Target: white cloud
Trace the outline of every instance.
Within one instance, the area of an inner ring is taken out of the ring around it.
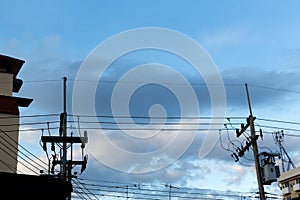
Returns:
[[[35,131],[31,131],[32,128],[34,128],[34,127],[30,128],[32,127],[27,127],[23,128],[24,127],[20,126],[20,130],[21,130],[19,133],[19,140],[23,141],[21,142],[23,143],[27,143],[33,145],[37,145],[37,141],[39,141],[40,140],[42,131],[39,132]]]
[[[247,173],[245,169],[240,165],[236,164],[230,165],[231,164],[226,164],[221,167],[220,166],[220,170],[228,174],[224,179],[223,177],[223,181],[227,183],[229,185],[233,185],[231,184],[237,185],[241,183],[244,179],[245,178]]]
[[[143,171],[152,171],[162,167],[166,167],[174,161],[189,147],[189,143],[193,140],[193,134],[186,132],[182,135],[176,135],[179,133],[164,131],[153,137],[145,139],[136,139],[115,131],[111,131],[105,132],[106,137],[94,131],[89,133],[89,142],[87,145],[87,151],[91,153],[96,158],[105,163],[110,163],[112,168],[122,169],[126,171],[135,171],[137,172],[143,169]],[[104,139],[108,137],[108,140]]]
[[[239,45],[247,40],[249,36],[245,28],[231,28],[233,29],[227,28],[227,29],[219,30],[214,32],[206,33],[205,37],[204,35],[202,39],[202,40],[205,46],[210,47],[217,47],[232,46]]]
[[[23,154],[19,153],[17,168],[17,173],[27,174],[36,175],[40,174],[40,173],[42,169],[43,173],[48,173],[48,160],[46,156],[46,154],[37,155],[33,156],[29,153],[22,149],[19,150],[23,152]]]
[[[234,172],[239,175],[244,175],[245,173],[245,169],[240,165],[234,164],[232,167],[233,172]]]

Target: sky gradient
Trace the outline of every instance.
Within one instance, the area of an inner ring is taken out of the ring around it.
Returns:
[[[50,114],[62,112],[62,77],[68,77],[68,113],[72,113],[72,90],[77,73],[86,57],[102,42],[114,35],[131,29],[147,27],[157,27],[175,30],[193,39],[203,47],[216,65],[224,83],[226,95],[226,116],[233,118],[224,119],[224,130],[214,133],[220,136],[213,150],[203,159],[199,158],[199,149],[205,136],[198,134],[193,143],[179,159],[164,169],[140,175],[122,172],[103,165],[91,156],[86,171],[79,177],[99,179],[105,181],[153,184],[171,184],[180,187],[194,187],[208,190],[250,192],[257,191],[256,176],[250,151],[240,163],[232,160],[231,151],[244,140],[236,138],[234,129],[244,123],[249,113],[245,90],[245,82],[249,85],[253,113],[256,117],[256,129],[262,128],[265,133],[263,139],[258,141],[260,151],[279,151],[271,133],[283,129],[286,133],[284,145],[297,166],[300,164],[300,152],[298,147],[299,133],[297,124],[289,124],[276,121],[299,122],[300,72],[300,13],[299,15],[300,3],[296,1],[213,1],[157,1],[116,1],[33,1],[4,1],[0,5],[0,53],[26,61],[18,76],[24,83],[19,93],[14,95],[35,99],[29,108],[21,108],[21,115]],[[200,102],[199,108],[203,117],[209,115],[211,102],[209,94],[203,78],[195,76],[189,64],[173,55],[164,52],[146,50],[122,56],[112,64],[104,77],[103,83],[98,85],[96,96],[98,115],[108,115],[112,113],[109,105],[113,87],[124,72],[144,63],[159,63],[172,66],[186,76],[194,89]],[[157,104],[162,105],[170,116],[178,114],[178,102],[166,88],[155,85],[149,85],[136,91],[130,104],[131,114],[136,115],[147,115],[151,105]],[[106,134],[124,149],[140,152],[150,152],[167,139],[138,143],[115,131],[109,130]],[[39,144],[41,130],[36,131],[24,131],[20,133],[20,143],[46,161],[45,154]],[[135,168],[134,160],[116,155],[117,165]],[[276,183],[265,187],[268,192],[281,193]],[[33,122],[59,120],[59,116],[45,119],[32,119]],[[109,149],[102,149],[101,156],[112,156]],[[163,71],[156,70],[163,78],[169,75]],[[47,128],[47,123],[40,126],[22,128]],[[80,151],[74,156],[80,159]],[[93,129],[88,133],[93,135]],[[167,137],[172,132],[166,132]],[[99,141],[98,145],[105,145]],[[52,134],[56,134],[55,129]]]

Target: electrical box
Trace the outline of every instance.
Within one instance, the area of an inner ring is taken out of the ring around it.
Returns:
[[[264,185],[271,185],[271,183],[276,182],[278,177],[280,176],[280,171],[279,166],[278,166],[273,163],[268,163],[261,167],[262,175],[262,181]]]

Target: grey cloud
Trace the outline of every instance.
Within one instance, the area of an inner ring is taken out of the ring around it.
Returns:
[[[299,75],[298,71],[289,72],[271,71],[259,69],[251,71],[249,67],[240,69],[227,70],[222,72],[223,79],[226,86],[227,101],[228,109],[238,109],[247,105],[244,83],[248,83],[250,88],[252,104],[261,107],[275,103],[288,103],[287,96],[292,94],[276,90],[265,89],[264,87],[279,88],[292,90],[296,90],[300,87],[297,82]],[[35,80],[39,80],[39,77],[32,77],[32,70],[41,77],[49,77],[49,79],[61,79],[64,75],[73,80],[81,63],[82,62],[66,63],[60,59],[46,58],[26,63],[22,72],[22,78],[25,82],[19,95],[30,97],[35,100],[31,106],[32,110],[26,112],[54,113],[58,113],[62,111],[62,81],[54,82],[26,83],[26,81]],[[201,161],[198,156],[199,149],[203,141],[203,135],[199,134],[187,151],[172,165],[162,170],[150,173],[137,175],[120,172],[116,171],[96,162],[91,159],[89,163],[87,177],[98,177],[105,180],[132,182],[138,181],[145,182],[161,182],[185,184],[187,180],[192,178],[205,179],[205,173],[213,173],[208,165],[200,167],[190,161],[193,160]],[[132,114],[147,116],[150,106],[156,102],[164,106],[169,111],[168,115],[178,115],[180,112],[178,108],[178,103],[172,94],[164,93],[165,89],[157,87],[148,87],[136,92],[131,104]],[[114,67],[103,77],[106,81],[112,80],[112,82],[104,82],[99,84],[96,98],[98,113],[107,115],[111,115],[110,104],[110,99],[114,84],[114,80],[118,79],[126,69],[126,67],[119,71]],[[210,100],[208,91],[202,79],[191,77],[191,82],[197,84],[193,86],[199,98],[201,110],[207,111],[209,114]],[[134,145],[138,141],[127,140],[122,137],[120,138],[116,135],[110,135],[111,139],[115,141],[127,148],[137,148],[136,151],[140,152],[154,150],[157,144],[144,142],[142,144]],[[222,161],[224,163],[234,163],[230,153],[221,148],[218,142],[213,150],[205,159],[214,159]],[[288,141],[289,151],[298,153],[297,145],[292,141]],[[70,81],[68,87],[69,106],[71,105],[72,87],[72,81]],[[230,184],[237,184],[241,180],[239,175],[235,178],[226,180]],[[134,166],[134,161],[123,158],[124,162],[119,164],[129,166]],[[268,146],[272,146],[272,138],[265,138],[263,145]],[[240,86],[230,86],[230,84],[234,85],[238,84]],[[191,106],[191,115],[193,114],[192,105]],[[252,153],[246,156],[252,157]],[[233,135],[232,139],[235,139],[233,131]]]
[[[269,105],[273,103],[288,103],[285,97],[290,96],[294,93],[288,91],[297,91],[299,88],[299,83],[298,78],[300,74],[299,70],[288,71],[272,70],[266,70],[259,68],[251,67],[239,68],[228,70],[222,72],[224,82],[227,86],[226,91],[228,106],[231,107],[236,107],[247,106],[247,98],[244,84],[247,83],[248,85],[249,91],[251,98],[251,103],[257,105],[261,106],[265,106]]]

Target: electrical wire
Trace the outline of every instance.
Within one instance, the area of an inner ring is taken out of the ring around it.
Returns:
[[[134,115],[130,116],[120,115],[112,116],[114,115],[95,115],[97,116],[89,115],[84,115],[72,114],[68,114],[68,116],[75,117],[90,118],[100,118],[117,119],[117,118],[124,119],[209,119],[207,120],[216,119],[224,119],[229,117],[216,116],[212,117],[213,116],[150,116]],[[244,119],[244,117],[240,116],[230,116],[231,119]]]
[[[0,131],[1,132],[7,136],[5,137],[7,137],[14,143],[20,147],[24,150],[29,154],[38,160],[45,165],[47,165],[47,163],[46,163],[38,157],[34,155],[34,154],[29,151],[31,150],[29,150],[23,146],[24,145],[19,144],[19,142],[14,139],[4,131],[1,128]],[[2,137],[6,142],[12,146],[17,150],[22,153],[22,151],[21,150],[17,148],[12,145],[11,144],[11,143],[0,135],[0,137]],[[38,165],[42,167],[41,165],[37,163]]]
[[[1,159],[0,158],[0,162],[9,169],[13,172],[17,169],[9,163]]]
[[[27,165],[22,162],[18,160],[19,161],[17,162],[21,164],[32,172],[36,174],[38,174],[37,172]],[[10,153],[5,149],[0,146],[0,149],[10,157],[13,159],[15,159],[15,156]],[[23,159],[27,164],[28,162],[28,164],[33,166],[30,162]],[[7,148],[7,147],[4,143],[0,141],[1,144]],[[16,152],[11,151],[14,153]]]
[[[30,126],[39,125],[44,124],[40,122],[34,123],[35,122],[31,122],[29,123],[24,123],[23,126],[29,125]],[[258,125],[261,127],[275,127],[277,126],[272,126],[261,124],[263,125]],[[299,137],[300,135],[292,134],[285,134],[288,136],[295,136]],[[84,127],[80,129],[86,129],[88,128],[93,129],[97,129],[99,128],[89,127]],[[57,129],[60,127],[56,126],[58,127],[50,127],[49,130]],[[208,130],[206,129],[183,129],[186,130]],[[231,129],[221,129],[224,130],[228,131],[231,130],[235,130],[233,126],[232,127]],[[167,130],[171,131],[176,130],[182,130],[180,129],[175,129],[171,128],[173,129],[164,129]],[[57,121],[53,121],[53,124],[60,122],[56,120]],[[148,129],[151,130],[162,130],[160,129]],[[277,121],[269,121],[267,122],[271,122],[275,123]],[[172,125],[172,122],[168,122],[169,124],[167,125]],[[142,117],[142,119],[150,119],[148,118]],[[227,132],[227,137],[229,137],[229,132]],[[109,122],[106,124],[114,124],[110,122]],[[141,124],[146,124],[145,122],[141,122]],[[81,185],[78,186],[83,188],[85,188]],[[87,124],[89,123],[88,121],[84,121],[82,122],[87,122]],[[205,123],[205,125],[208,125],[210,123]],[[282,130],[290,130],[286,128]],[[230,142],[234,143],[230,138]],[[109,128],[107,128],[107,130],[112,130]],[[293,130],[299,130],[297,129],[290,129]],[[75,121],[69,121],[71,123]],[[293,125],[297,125],[299,124],[294,124],[293,122]],[[42,130],[38,128],[37,128],[37,130]],[[111,129],[114,130],[119,130],[117,129]],[[103,123],[105,124],[106,122],[104,121]],[[236,146],[236,144],[235,144],[232,146]],[[131,118],[133,117],[129,117],[127,118]],[[212,118],[208,118],[206,119],[210,119]],[[232,124],[236,124],[238,123],[234,123]],[[141,129],[137,129],[135,130],[139,130]],[[219,132],[219,129],[215,129],[218,130]],[[123,116],[124,118],[126,117],[124,116]],[[189,123],[188,123],[186,124],[191,124]],[[279,127],[278,127],[276,128],[281,128]],[[88,189],[90,190],[91,189],[87,188]],[[83,193],[82,190],[81,193]],[[30,168],[32,169],[31,166]],[[176,119],[175,117],[174,119]],[[130,124],[129,122],[128,124]],[[286,124],[288,124],[287,122]],[[145,130],[144,128],[143,130]],[[138,195],[137,193],[136,195]]]
[[[127,196],[127,198],[134,199],[160,199],[164,197],[166,198],[170,195],[175,198],[186,199],[218,199],[218,197],[222,197],[231,198],[235,197],[239,198],[241,195],[250,197],[251,196],[244,193],[237,192],[239,193],[232,192],[229,194],[222,191],[216,192],[218,191],[206,191],[205,193],[203,189],[191,188],[187,188],[173,187],[177,189],[173,190],[147,188],[141,187],[140,184],[134,184],[132,183],[128,185],[123,184],[119,186],[120,182],[114,184],[110,181],[104,181],[94,180],[95,183],[88,183],[84,181],[85,179],[79,178],[81,183],[85,185],[89,188],[90,192],[96,195],[105,196],[109,193],[109,194],[119,198]],[[102,191],[102,193],[98,194],[93,191]],[[102,182],[105,184],[99,184],[95,182]],[[196,191],[199,190],[199,192]]]
[[[44,166],[39,163],[31,158],[18,148],[18,146],[20,147],[32,156],[41,162],[42,164],[47,165],[46,163],[37,157],[28,150],[23,146],[21,145],[13,138],[4,131],[1,128],[0,131],[3,134],[0,134],[1,139],[0,142],[6,149],[10,151],[14,154],[15,152],[19,152],[19,154],[17,156],[19,157],[31,166],[29,167],[23,163],[19,161],[18,161],[28,169],[36,174],[39,174],[34,170],[32,169],[34,168],[38,170],[45,169],[47,170]],[[2,149],[4,152],[14,159],[16,158],[13,156],[4,149]],[[12,142],[15,144],[14,146],[12,143]],[[26,159],[23,157],[24,155],[26,158]],[[5,143],[1,142],[4,141]],[[22,154],[23,156],[19,155]],[[6,137],[6,138],[4,137],[5,135]],[[9,137],[10,141],[8,139]],[[32,162],[29,162],[30,161]],[[38,168],[39,167],[41,168]]]
[[[300,91],[290,90],[278,88],[269,87],[265,86],[261,86],[252,84],[247,84],[250,86],[258,88],[266,89],[270,90],[274,90],[284,92],[295,93],[300,94]]]
[[[68,78],[68,81],[77,82],[82,82],[101,83],[106,83],[113,84],[117,83],[128,84],[144,84],[149,82],[141,81],[129,81],[111,80],[107,80],[103,79],[97,80],[88,80],[76,79]],[[229,83],[219,84],[196,83],[179,83],[169,82],[165,82],[161,84],[178,85],[186,85],[205,86],[216,86],[221,87],[219,86],[226,87],[244,87],[244,84],[240,83],[236,84]],[[248,84],[248,86],[256,88],[258,88],[270,90],[274,90],[282,92],[296,93],[299,94],[300,92],[300,91],[292,90],[285,89],[272,87],[264,86],[253,84]],[[47,80],[30,80],[24,81],[22,82],[26,84],[29,83],[43,83],[56,82],[60,82],[63,80],[61,79],[49,79]]]
[[[72,179],[72,183],[78,186],[73,187],[75,186],[72,187],[75,189],[75,193],[83,195],[81,194],[83,194],[87,197],[84,197],[84,199],[91,199],[90,195],[89,197],[90,194],[98,199],[95,194],[91,193],[91,192],[88,188],[84,187],[86,186],[84,185],[75,179]],[[77,188],[81,190],[81,191],[80,193],[77,189],[76,191]],[[85,191],[86,189],[87,191],[87,192]]]
[[[16,115],[4,116],[0,116],[0,120],[5,119],[10,119],[15,118],[19,119],[26,118],[32,118],[45,117],[49,117],[58,116],[61,114],[37,114],[35,115]]]
[[[272,126],[264,125],[260,126],[266,128],[272,128],[284,130],[295,131],[295,132],[300,131],[299,129],[288,128]],[[22,126],[27,126],[42,125],[45,123],[41,122],[31,122],[27,123],[19,124]],[[165,123],[161,123],[161,124],[168,125],[195,125],[199,123],[191,123],[177,124],[174,122],[169,122]],[[89,188],[87,188],[86,184],[82,183],[81,183],[75,187],[77,188],[84,189],[88,191],[90,193],[92,193]],[[138,119],[149,119],[149,117],[139,116],[135,116],[131,117],[127,117],[129,119],[135,118]],[[121,123],[107,122],[103,121],[98,123],[103,124],[109,124],[116,125],[114,124],[119,124]],[[60,80],[44,80],[42,81],[30,81],[33,82],[41,82],[58,81],[62,81]],[[184,119],[181,117],[168,117],[166,118],[161,118],[164,119]],[[199,131],[204,130],[208,130],[206,129],[182,129],[184,131],[185,130],[189,131],[191,130],[195,130]],[[300,123],[290,122],[291,123],[285,122],[283,123],[295,125],[300,125]],[[182,130],[180,129],[164,129],[162,130],[170,131],[175,131]],[[276,123],[280,122],[275,120],[269,121],[271,120],[267,121],[266,119],[261,119],[259,120],[270,122],[278,122]],[[143,122],[138,122],[134,124],[146,125],[149,123]],[[263,88],[270,89],[274,89],[287,92],[285,91],[287,90],[282,90],[274,88],[261,87]],[[229,137],[228,137],[230,142],[233,147],[237,145],[232,141],[231,141]],[[300,135],[292,134],[286,136],[291,136],[300,137]],[[20,116],[20,118],[22,118],[33,117],[33,116]],[[52,127],[51,129],[49,128],[48,130],[53,130],[59,128],[57,127]],[[107,128],[103,130],[121,130],[119,129],[112,129]],[[84,121],[80,123],[87,123],[85,124],[93,123],[91,122]],[[117,116],[117,118],[127,118],[125,117],[127,116]],[[130,126],[130,122],[122,122],[122,124],[129,124]],[[82,191],[77,194],[81,193],[86,195],[89,193],[83,192]],[[200,118],[183,118],[186,119],[202,119]],[[160,125],[160,123],[152,123],[150,124],[156,125]],[[222,144],[222,138],[220,133],[220,141]],[[110,117],[107,116],[103,118],[116,118],[114,117]],[[60,121],[54,121],[50,123],[57,123]],[[292,91],[287,91],[289,92],[293,92],[300,93],[300,92]],[[149,129],[152,130],[160,130],[162,129]],[[250,85],[254,87],[258,87],[260,86]],[[84,127],[86,128],[81,128],[83,129],[87,129],[90,127]],[[211,125],[208,123],[206,124],[201,124],[204,125]],[[146,130],[144,129],[134,129],[137,130]],[[199,85],[207,85],[205,84],[196,84]],[[92,195],[97,198],[96,194]],[[36,128],[36,130],[40,130],[42,129]],[[131,193],[137,195],[139,194],[137,193]],[[28,129],[29,131],[35,129]],[[226,130],[228,131],[228,129],[223,129],[221,130]],[[74,121],[70,121],[71,124]],[[133,187],[129,189],[133,190]],[[174,194],[177,191],[173,191]],[[228,136],[229,136],[229,131],[228,133],[227,131]],[[41,117],[39,116],[34,116],[36,117]],[[92,127],[91,129],[96,129]],[[240,118],[235,118],[238,119],[242,119]],[[111,82],[113,81],[109,81],[107,82]],[[210,119],[212,118],[208,118],[206,119]],[[231,129],[229,130],[233,130],[235,129]],[[22,130],[20,131],[24,131],[26,130]],[[184,198],[186,197],[182,197],[180,198]],[[240,86],[242,85],[237,85]],[[47,115],[43,116],[44,117]],[[2,118],[1,116],[0,119]],[[125,129],[120,129],[123,130]],[[132,129],[127,129],[130,130]],[[128,197],[131,198],[133,197]]]
[[[135,121],[134,123],[131,121],[123,121],[121,122],[98,120],[98,122],[82,120],[80,123],[84,125],[93,124],[97,124],[101,127],[103,125],[121,125],[125,124],[132,125],[130,124],[139,125],[149,125],[147,124],[156,125],[166,125],[164,126],[180,125],[183,129],[174,129],[175,132],[179,130],[186,131],[205,131],[209,129],[187,129],[183,127],[186,125],[198,125],[202,126],[217,125],[222,125],[222,123],[217,123],[201,122],[203,121],[197,122],[184,122],[182,123],[177,121],[169,121],[174,120],[183,118],[178,116],[162,117],[157,117],[151,118],[148,116],[110,116],[106,115],[94,116],[86,116],[82,115],[79,117],[86,118],[84,119],[91,117],[111,119],[117,118],[130,119],[130,120],[135,119],[146,119],[146,120],[158,118],[170,120],[165,122],[154,122],[152,123],[140,121]],[[9,130],[8,132],[20,131],[21,132],[36,131],[40,131],[44,127],[32,128],[34,127],[48,123],[51,124],[58,124],[59,122],[58,120],[49,121],[27,122],[16,124],[17,123],[8,124],[4,124],[4,126],[13,126],[18,125],[22,127],[18,130]],[[263,128],[281,130],[295,132],[300,132],[300,128],[294,128],[278,126],[273,126],[265,124],[261,124],[260,127]],[[269,119],[257,118],[259,120],[267,122],[279,123],[279,122],[292,125],[299,125],[300,123],[280,120]],[[36,115],[22,116],[25,117],[30,117],[30,118],[50,116],[58,116],[58,114],[47,114],[45,115]],[[210,119],[214,119],[211,117],[186,117],[186,119]],[[244,117],[218,117],[215,119],[240,119]],[[104,126],[102,130],[121,130],[118,128],[110,127]],[[94,127],[88,126],[86,127],[82,126],[81,129],[96,129],[100,127]],[[49,130],[54,130],[59,128],[59,125],[49,128]],[[239,123],[231,123],[230,121],[231,129],[229,130],[234,130],[233,124],[236,125]],[[300,137],[300,135],[294,134],[287,134],[287,136],[291,136]],[[174,130],[170,128],[162,129],[163,131],[172,131]],[[128,127],[123,130],[135,130],[132,128]],[[68,123],[75,123],[75,121],[69,120]],[[31,126],[31,128],[24,128],[27,126]],[[78,115],[68,115],[71,116],[80,116]],[[139,131],[144,128],[140,128]],[[161,129],[154,129],[157,130],[161,130]],[[218,131],[217,129],[213,131]]]

